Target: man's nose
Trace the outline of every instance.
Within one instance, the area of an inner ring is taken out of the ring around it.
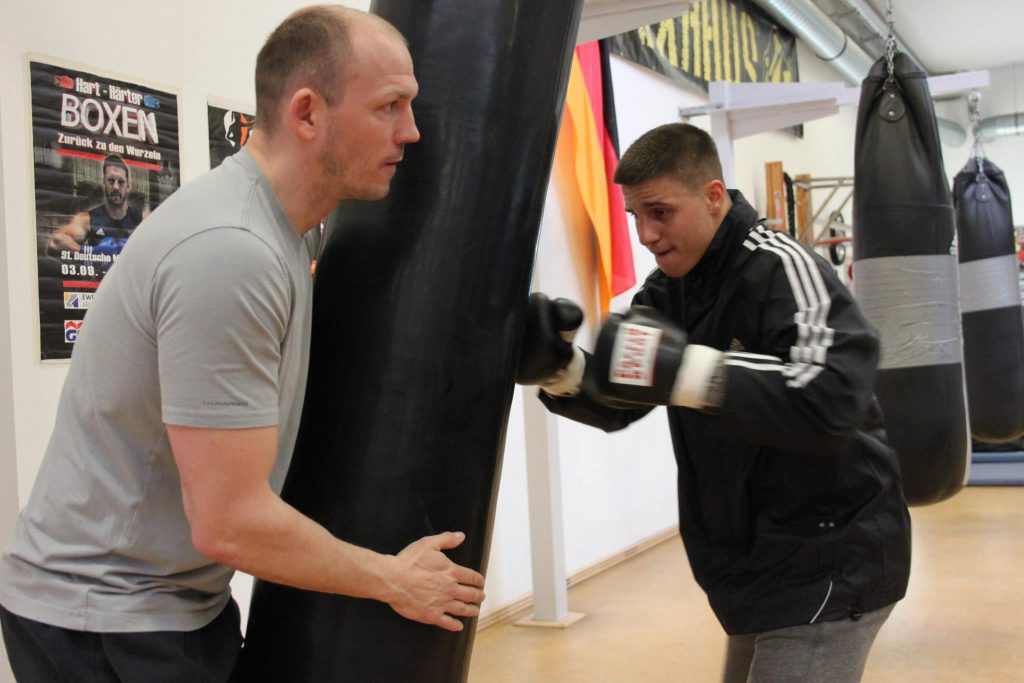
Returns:
[[[414,115],[410,111],[400,127],[397,136],[397,142],[400,144],[412,144],[416,142],[420,139],[420,133],[415,123]]]
[[[641,244],[646,247],[656,242],[659,236],[656,229],[651,226],[651,222],[644,219],[638,216],[635,221],[638,238]]]

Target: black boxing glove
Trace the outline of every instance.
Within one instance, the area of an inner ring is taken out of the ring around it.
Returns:
[[[612,314],[601,329],[587,375],[599,399],[617,405],[623,402],[638,404],[683,406],[697,409],[721,406],[724,369],[721,363],[722,352],[706,346],[687,343],[687,334],[659,311],[645,306],[635,306],[624,316]]]
[[[572,344],[572,340],[583,321],[583,311],[572,301],[561,298],[552,300],[541,293],[532,293],[528,302],[526,328],[515,382],[524,385],[539,385],[550,393],[561,395],[576,394],[582,377],[585,361],[582,351]]]

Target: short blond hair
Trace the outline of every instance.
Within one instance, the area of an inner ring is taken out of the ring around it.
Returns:
[[[255,74],[257,126],[266,133],[272,133],[277,126],[279,109],[289,95],[299,88],[310,87],[322,96],[330,106],[342,100],[346,65],[355,57],[351,36],[352,30],[361,24],[384,30],[405,42],[400,33],[387,21],[375,15],[339,5],[313,5],[296,11],[284,20],[270,35],[257,56]]]

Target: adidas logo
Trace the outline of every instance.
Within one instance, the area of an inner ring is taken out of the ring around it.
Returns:
[[[730,344],[729,349],[731,351],[744,351],[745,347],[739,339],[733,338]]]

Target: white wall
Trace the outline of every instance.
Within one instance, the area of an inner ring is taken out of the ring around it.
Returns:
[[[493,528],[490,553],[487,561],[485,590],[487,597],[483,607],[485,613],[532,592],[529,516],[527,492],[523,400],[521,389],[516,387],[507,428],[506,444]]]
[[[0,276],[0,302],[5,302],[0,309],[0,357],[0,544],[6,542],[13,530],[14,514],[18,508],[17,470],[15,456],[15,426],[13,417],[14,403],[10,346],[11,328],[6,303],[9,299],[7,278]],[[2,138],[0,138],[0,207],[4,206],[4,170],[2,150]],[[0,264],[6,264],[7,245],[5,240],[0,239]],[[5,232],[5,220],[0,211],[0,236]],[[0,117],[0,127],[2,127],[2,117]]]
[[[15,454],[14,400],[11,367],[10,338],[10,319],[7,313],[8,287],[5,267],[0,277],[0,322],[0,546],[4,545],[12,536],[18,509],[17,465]],[[0,649],[0,683],[12,681],[5,649]],[[3,141],[0,137],[0,208],[4,205]],[[0,264],[6,264],[6,241],[0,238]],[[5,233],[4,213],[0,210],[0,236]],[[2,127],[2,116],[0,116],[0,127]]]

